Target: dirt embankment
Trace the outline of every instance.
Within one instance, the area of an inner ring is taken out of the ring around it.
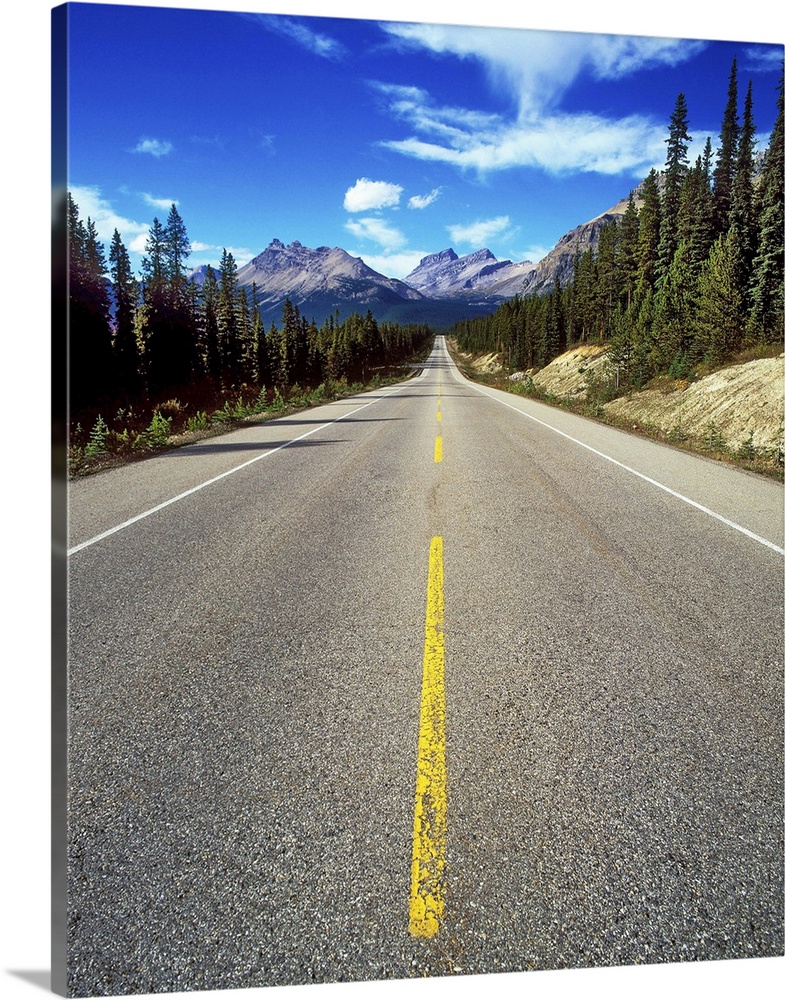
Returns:
[[[685,435],[706,439],[716,437],[732,452],[748,450],[774,451],[782,449],[785,375],[785,355],[775,358],[759,359],[719,370],[683,387],[678,386],[667,392],[652,388],[610,402],[604,407],[608,414],[628,420],[640,420],[671,436]]]
[[[605,420],[720,457],[781,469],[783,460],[783,427],[785,420],[785,354],[728,366],[693,381],[660,378],[642,390],[614,397],[615,371],[610,362],[607,348],[596,345],[582,345],[566,352],[538,371],[517,373],[504,377],[498,357],[490,355],[470,360],[463,354],[459,359],[478,375],[495,376],[496,384],[527,385],[533,393],[551,401],[565,403]],[[595,401],[590,410],[585,403]]]

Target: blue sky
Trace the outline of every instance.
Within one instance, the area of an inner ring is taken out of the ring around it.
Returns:
[[[92,217],[107,242],[117,226],[137,265],[151,222],[176,203],[193,244],[190,264],[217,263],[225,246],[242,265],[274,239],[342,247],[389,276],[405,277],[424,255],[451,246],[461,255],[488,246],[499,258],[538,260],[572,227],[613,205],[664,158],[669,117],[679,92],[685,92],[695,156],[711,134],[717,148],[731,62],[737,57],[742,95],[751,79],[760,147],[774,122],[781,45],[430,23],[261,13],[265,6],[254,3],[233,11],[73,3],[70,44],[70,187],[83,215]]]
[[[16,5],[0,40],[4,52],[0,64],[4,94],[5,182],[3,270],[22,286],[6,303],[6,457],[7,481],[18,480],[23,488],[5,491],[13,530],[7,532],[5,604],[9,663],[25,663],[25,670],[5,671],[3,748],[10,761],[25,747],[24,766],[7,768],[7,796],[24,822],[6,824],[7,856],[4,891],[14,902],[14,921],[7,921],[2,938],[5,969],[47,969],[50,962],[50,936],[45,915],[50,894],[49,849],[49,761],[50,638],[47,626],[50,570],[51,418],[47,404],[50,330],[49,300],[40,270],[47,270],[50,233],[49,78],[49,32],[51,0],[30,0]],[[655,4],[632,4],[627,0],[562,0],[557,6],[513,4],[506,0],[386,0],[329,0],[329,12],[392,19],[476,23],[478,10],[484,23],[553,29],[567,22],[580,30],[701,37],[709,22],[713,38],[785,42],[784,20],[773,4],[714,4],[686,4],[684,0],[660,0]],[[751,962],[680,963],[632,969],[637,993],[644,996],[710,994],[716,997],[772,996],[782,979],[785,958]],[[209,241],[209,205],[202,207],[180,192],[127,175],[122,184],[157,196],[178,198],[191,238]],[[630,993],[629,968],[607,968],[581,973],[580,990],[590,1000],[626,1000]],[[117,216],[148,225],[153,213],[148,205],[115,200],[117,189],[82,161],[80,184],[96,187]],[[573,997],[574,979],[560,980],[526,978],[526,995],[534,1000]],[[478,217],[468,212],[431,220],[421,239],[406,229],[407,240],[432,247],[445,243],[443,226]],[[518,975],[485,977],[480,981],[500,998],[521,996],[522,984]],[[474,979],[430,982],[430,995],[473,996],[478,991]],[[36,987],[21,976],[6,972],[3,978],[4,995],[12,1000],[27,1000]],[[268,8],[280,13],[319,13],[326,0],[278,0]],[[527,217],[502,204],[489,209],[487,218],[509,214],[522,229],[521,245],[530,242]],[[362,996],[410,995],[411,984],[388,984],[368,984]],[[254,210],[251,246],[261,248],[274,229]],[[342,185],[338,185],[337,228],[316,238],[329,244],[343,241]],[[133,65],[122,83],[121,109],[133,100],[139,74]],[[175,6],[234,8],[227,0],[171,1]],[[765,89],[777,85],[770,74],[754,80],[761,117]],[[258,93],[251,93],[244,101],[249,121],[262,112]],[[33,384],[29,378],[31,349],[39,353],[42,374]],[[215,218],[216,242],[246,239],[233,234]],[[243,1000],[269,1000],[269,990],[243,991]],[[153,124],[140,110],[137,125],[141,134],[153,133]],[[398,176],[367,168],[368,177],[395,182]],[[337,984],[330,994],[352,997],[357,991]],[[257,0],[245,0],[241,9],[260,11],[266,6]],[[684,84],[690,110],[702,97]],[[239,1000],[235,990],[211,994],[218,1000]],[[291,997],[312,995],[308,986],[291,988]],[[346,190],[364,173],[349,168]],[[382,136],[400,138],[410,134],[401,127]],[[674,95],[663,95],[666,122]],[[580,104],[580,90],[574,90],[567,108]],[[470,107],[483,106],[479,95],[464,102]],[[727,68],[718,67],[724,96]],[[394,216],[417,217],[399,207]],[[505,106],[510,117],[516,107],[510,98]],[[98,119],[105,121],[114,112],[102,110]],[[31,312],[31,302],[42,302],[37,314]],[[502,244],[490,241],[496,253],[503,253]],[[126,156],[128,169],[138,161]],[[149,169],[162,161],[147,160]],[[122,48],[117,37],[110,44]]]

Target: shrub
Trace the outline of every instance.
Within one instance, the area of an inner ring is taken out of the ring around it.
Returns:
[[[682,426],[682,421],[681,414],[679,414],[677,422],[673,428],[668,432],[667,437],[669,441],[676,443],[681,443],[687,441],[687,435]]]
[[[757,453],[757,449],[754,444],[754,431],[751,430],[748,438],[744,443],[739,450],[740,457],[749,461],[754,461]]]
[[[171,426],[172,417],[166,417],[162,415],[160,411],[156,409],[149,425],[145,432],[144,437],[148,446],[152,448],[159,448],[165,446],[169,439]]]
[[[260,387],[253,409],[253,412],[257,414],[263,412],[267,409],[267,395],[265,386]]]
[[[185,406],[177,399],[169,399],[159,404],[157,411],[161,416],[169,419],[170,421],[174,418],[178,417],[183,413]]]
[[[723,452],[727,450],[727,446],[722,431],[717,428],[713,419],[708,426],[704,439],[709,451],[714,452]]]
[[[674,358],[669,367],[668,374],[675,379],[686,379],[690,381],[694,381],[696,377],[695,369],[685,352],[680,351]]]
[[[276,386],[274,389],[273,399],[267,407],[273,412],[282,412],[286,410],[287,404],[280,392],[279,388]]]
[[[109,428],[102,416],[99,415],[91,431],[89,439],[84,451],[85,457],[92,458],[99,457],[105,455],[107,450],[106,445],[107,438],[109,434]]]
[[[210,421],[205,411],[201,410],[194,415],[188,418],[187,423],[187,430],[191,432],[204,430],[208,428]]]

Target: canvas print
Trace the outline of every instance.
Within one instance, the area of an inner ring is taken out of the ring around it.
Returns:
[[[460,977],[579,969],[782,957],[783,952],[783,38],[740,42],[291,14],[75,2],[52,9],[54,582],[53,989],[77,997]]]

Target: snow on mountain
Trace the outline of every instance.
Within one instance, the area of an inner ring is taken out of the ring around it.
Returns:
[[[352,257],[340,248],[319,247],[315,249],[309,248],[296,241],[287,246],[275,238],[264,251],[238,270],[238,284],[242,287],[249,287],[256,283],[262,301],[289,297],[293,302],[306,303],[314,296],[334,295],[338,298],[365,303],[377,301],[418,300],[424,296],[399,280],[388,278],[370,268],[359,258]]]
[[[519,291],[534,266],[531,262],[514,263],[508,260],[500,261],[486,248],[460,258],[451,247],[423,258],[420,263],[404,280],[427,297],[434,299],[456,298],[491,299],[512,297]]]

